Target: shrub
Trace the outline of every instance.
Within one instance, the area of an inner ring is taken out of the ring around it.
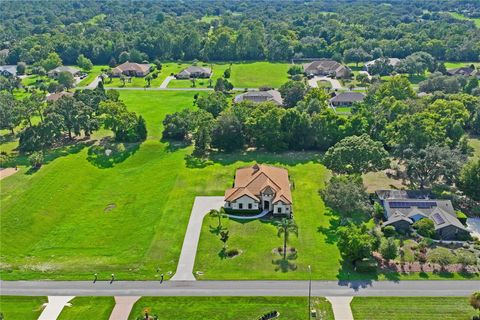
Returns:
[[[36,169],[40,168],[43,163],[44,159],[43,154],[40,152],[33,152],[29,157],[28,159],[32,167]]]
[[[466,221],[468,217],[462,212],[458,210],[455,211],[455,212],[458,219],[461,223],[465,225],[466,223]]]
[[[455,262],[455,257],[449,250],[445,248],[440,247],[430,251],[428,254],[428,260],[434,263],[438,264],[443,268],[446,266]]]
[[[363,259],[355,263],[355,269],[357,272],[364,273],[369,273],[376,272],[378,264],[377,263],[375,260],[370,258],[371,259]]]
[[[230,258],[238,255],[239,254],[239,250],[237,249],[231,249],[227,251],[226,252],[227,257],[231,257]]]
[[[413,224],[413,228],[416,229],[419,234],[425,237],[432,238],[435,236],[435,230],[433,221],[425,218],[418,221]]]
[[[392,226],[388,226],[384,227],[382,231],[383,231],[384,235],[387,237],[391,237],[395,235],[395,228]]]

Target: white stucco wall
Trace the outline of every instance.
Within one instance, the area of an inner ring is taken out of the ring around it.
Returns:
[[[238,199],[234,201],[231,202],[229,207],[226,208],[230,208],[234,210],[258,210],[259,208],[259,203],[253,199],[247,196],[243,196]],[[249,208],[248,204],[252,205],[251,209]],[[240,208],[240,204],[242,204],[242,208]]]
[[[276,214],[291,214],[291,205],[285,204],[283,202],[279,201],[273,205],[273,213]],[[281,210],[281,212],[278,212],[279,207]]]

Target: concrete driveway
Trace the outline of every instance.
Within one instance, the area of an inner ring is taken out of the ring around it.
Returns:
[[[173,76],[167,76],[161,84],[159,88],[163,88],[163,89],[168,87],[168,85],[171,80],[175,79],[175,77]]]
[[[316,76],[311,79],[308,80],[308,83],[310,87],[314,88],[318,88],[318,81],[326,81],[330,82],[331,86],[332,86],[332,90],[339,90],[343,89],[343,88],[339,80],[324,76]]]
[[[200,196],[195,198],[194,204],[191,213],[180,256],[175,275],[170,279],[174,281],[189,281],[196,280],[193,274],[193,269],[203,220],[206,214],[212,209],[220,209],[224,203],[224,196]]]

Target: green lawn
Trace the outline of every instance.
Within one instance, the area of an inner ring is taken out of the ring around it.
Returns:
[[[475,24],[477,28],[480,28],[480,18],[470,18],[466,17],[463,15],[459,13],[453,12],[449,12],[455,19],[462,20],[467,20],[474,21]]]
[[[243,320],[258,319],[263,315],[272,311],[279,311],[281,319],[300,319],[306,316],[308,311],[308,298],[304,297],[142,297],[134,306],[130,315],[129,319],[134,320],[139,316],[144,316],[147,310],[150,316],[156,314],[163,320],[175,320],[180,318],[184,319],[197,320],[209,319],[214,320]],[[316,308],[318,313],[322,312],[325,317],[319,319],[329,320],[333,320],[333,313],[331,309],[330,303],[323,298],[312,297],[312,308]]]
[[[80,145],[56,153],[57,159],[45,165],[37,173],[29,174],[24,170],[1,181],[1,201],[2,213],[0,217],[1,279],[53,278],[58,279],[90,279],[93,273],[98,272],[101,278],[107,278],[114,271],[118,278],[134,279],[155,278],[157,266],[161,268],[161,273],[175,270],[194,195],[198,192],[207,194],[213,190],[218,193],[225,185],[212,181],[210,169],[197,175],[185,166],[185,156],[192,149],[181,149],[175,152],[159,141],[161,133],[161,121],[166,114],[192,105],[194,92],[121,92],[121,96],[132,111],[140,112],[146,119],[150,138],[139,147],[131,146],[110,161],[94,155],[92,148]]]
[[[480,159],[480,139],[478,138],[470,138],[469,140],[469,144],[474,150],[473,159],[477,159],[476,160]]]
[[[204,22],[210,24],[215,20],[220,20],[220,16],[210,15],[206,15],[204,16],[199,20],[202,22]]]
[[[14,319],[29,320],[37,320],[40,315],[42,311],[42,305],[47,302],[48,302],[47,297],[34,297],[12,296],[0,296],[0,311],[3,315],[6,320]]]
[[[356,320],[408,320],[412,319],[421,320],[439,319],[446,320],[469,320],[475,313],[473,309],[469,304],[468,298],[456,297],[355,297],[351,304],[353,315]]]
[[[142,88],[146,87],[147,83],[145,80],[145,77],[130,77],[130,81],[128,80],[125,81],[125,86],[123,86],[123,84],[119,77],[113,77],[111,83],[109,79],[105,80],[104,86],[107,87],[129,87]],[[150,87],[154,88],[155,87],[159,87],[163,80],[159,77],[155,78],[157,79],[152,79],[150,83]]]
[[[291,65],[288,63],[256,62],[250,62],[252,63],[233,64],[232,67],[231,78],[230,80],[235,87],[244,88],[257,88],[261,86],[270,86],[276,88],[280,87],[283,84],[288,81],[288,76],[287,71]]]
[[[320,154],[309,152],[293,152],[278,154],[255,152],[213,155],[211,160],[202,162],[189,158],[193,147],[161,142],[162,121],[166,114],[191,106],[196,91],[120,91],[121,97],[131,111],[141,114],[147,122],[148,140],[141,144],[114,144],[108,148],[114,150],[113,155],[107,158],[103,148],[80,143],[49,152],[46,156],[46,163],[38,172],[30,173],[27,166],[19,166],[21,172],[1,180],[0,204],[2,209],[0,217],[0,277],[4,280],[29,279],[92,279],[93,273],[99,273],[100,279],[109,279],[111,273],[115,273],[117,279],[157,279],[157,267],[162,274],[175,271],[194,198],[198,195],[223,195],[225,189],[231,186],[235,169],[255,161],[287,167],[296,187],[293,193],[295,219],[299,226],[299,238],[292,236],[291,243],[298,251],[298,257],[286,265],[279,261],[280,256],[272,251],[283,243],[271,222],[254,221],[245,223],[223,221],[230,231],[229,247],[241,250],[241,255],[232,259],[221,259],[218,255],[222,244],[209,228],[217,223],[207,216],[203,226],[195,269],[204,272],[203,279],[304,279],[308,277],[306,266],[311,264],[314,279],[419,279],[420,275],[356,275],[347,267],[341,266],[335,232],[339,222],[339,216],[326,211],[318,193],[329,173],[319,162]],[[425,275],[430,279],[461,278],[459,274],[445,275]],[[10,151],[15,147],[15,141],[6,141],[1,150]],[[101,130],[92,137],[98,139],[111,134],[107,130]]]
[[[102,73],[102,69],[108,68],[108,66],[102,65],[95,65],[90,71],[86,71],[84,72],[88,73],[87,77],[81,80],[77,86],[79,86],[80,87],[89,85],[94,79]]]
[[[216,84],[217,79],[224,76],[224,72],[229,66],[229,64],[211,64],[199,63],[200,66],[207,66],[212,68],[213,72],[211,79],[212,79],[211,87],[209,79],[196,79],[195,87],[202,88],[212,87]],[[191,80],[185,79],[178,80],[174,79],[170,81],[168,88],[192,88],[192,84]],[[183,70],[183,68],[180,70],[179,71]]]
[[[108,320],[111,313],[115,304],[114,297],[77,297],[70,301],[71,305],[70,307],[66,306],[62,311],[57,320],[83,320],[87,319],[104,320]]]
[[[23,86],[32,86],[36,84],[41,82],[45,82],[48,84],[51,80],[49,77],[45,76],[34,75],[30,75],[21,79],[21,82]]]
[[[478,62],[444,62],[445,66],[447,69],[458,68],[462,67],[469,66],[472,64],[476,66],[477,68],[480,67],[480,63]]]

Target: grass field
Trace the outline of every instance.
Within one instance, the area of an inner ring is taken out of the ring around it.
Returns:
[[[479,27],[480,29],[480,18],[470,18],[466,17],[463,15],[459,13],[453,12],[449,12],[453,18],[460,20],[466,20],[473,21],[478,29]]]
[[[480,67],[480,62],[444,62],[445,65],[447,69],[456,68],[462,67],[469,66],[472,64],[476,66],[477,68]]]
[[[308,301],[306,297],[142,297],[134,306],[130,315],[129,320],[135,320],[139,316],[144,316],[146,309],[151,316],[156,314],[163,320],[175,320],[180,318],[184,319],[199,320],[207,319],[216,320],[247,320],[260,318],[261,316],[274,310],[280,312],[280,319],[300,319],[306,316],[308,309]],[[331,309],[330,303],[323,298],[312,297],[312,308],[316,308],[318,313],[322,311],[325,317],[320,319],[329,320],[333,320],[333,313]]]
[[[87,319],[104,320],[108,320],[111,313],[115,304],[114,297],[77,297],[70,301],[71,305],[70,307],[66,306],[62,311],[57,320],[83,320]]]
[[[257,88],[261,86],[269,86],[277,88],[279,87],[288,80],[288,76],[287,72],[290,65],[286,63],[256,62],[247,62],[245,63],[235,63],[231,65],[231,75],[229,80],[236,88]],[[223,76],[224,71],[230,66],[229,64],[212,64],[213,71],[212,80],[214,85],[217,79]],[[175,88],[189,88],[193,85],[190,80],[172,80],[168,87]],[[198,79],[195,87],[204,88],[209,87],[209,83],[208,79]],[[173,73],[176,73],[182,70],[179,70]],[[208,63],[206,66],[210,66]]]
[[[141,144],[112,145],[113,156],[106,158],[103,148],[80,143],[50,152],[46,156],[46,163],[38,172],[30,173],[28,167],[20,166],[20,172],[1,181],[0,203],[2,210],[0,217],[0,276],[3,280],[26,279],[92,279],[94,273],[99,273],[100,280],[109,278],[113,272],[118,280],[137,279],[156,279],[160,273],[175,271],[194,198],[199,195],[223,195],[225,189],[231,185],[235,169],[255,161],[288,167],[296,188],[293,192],[295,219],[299,226],[299,238],[292,236],[291,243],[298,251],[298,257],[286,265],[273,250],[283,243],[271,222],[254,221],[245,223],[224,221],[230,232],[229,247],[242,250],[241,254],[233,259],[221,259],[218,255],[222,244],[210,230],[209,225],[215,226],[215,220],[206,218],[202,231],[195,269],[203,271],[205,279],[304,279],[308,277],[306,266],[311,263],[314,279],[420,279],[419,275],[356,275],[347,267],[341,265],[335,234],[339,221],[338,215],[326,211],[318,193],[329,173],[319,162],[320,154],[296,152],[278,154],[255,152],[215,155],[208,161],[202,162],[189,157],[193,147],[161,142],[162,121],[166,114],[192,106],[194,91],[148,91],[138,90],[119,92],[129,109],[142,115],[147,122],[148,140]],[[430,279],[461,278],[458,274],[446,275],[426,275]],[[16,141],[3,143],[1,150],[14,149]],[[107,135],[109,131],[101,130],[93,135],[97,140]]]
[[[474,149],[473,158],[477,160],[480,159],[480,139],[478,138],[470,138],[469,141],[469,145]]]
[[[6,320],[12,319],[31,320],[37,320],[40,315],[42,311],[42,305],[47,302],[47,297],[34,297],[12,296],[0,296],[0,311],[3,315]]]
[[[473,309],[469,304],[468,298],[456,297],[355,297],[351,304],[353,315],[356,320],[409,320],[413,319],[420,320],[440,319],[451,320],[469,320],[475,313]]]

